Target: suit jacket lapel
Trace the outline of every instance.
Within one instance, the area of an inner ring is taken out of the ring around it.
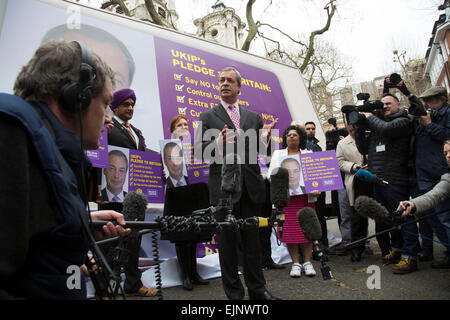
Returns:
[[[240,115],[240,126],[242,130],[249,114],[248,110],[244,109],[241,105],[239,105]]]
[[[124,127],[123,125],[119,123],[116,119],[113,118],[113,122],[116,127],[121,130],[121,131],[130,141],[133,145],[135,145],[134,141],[128,132]]]
[[[213,109],[218,117],[227,124],[228,127],[231,128],[236,129],[231,119],[225,109],[221,104],[217,104],[219,105],[216,105],[215,109]]]

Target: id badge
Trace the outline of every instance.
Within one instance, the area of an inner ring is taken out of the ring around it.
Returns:
[[[384,152],[386,149],[384,144],[382,145],[378,145],[376,148],[376,152]]]

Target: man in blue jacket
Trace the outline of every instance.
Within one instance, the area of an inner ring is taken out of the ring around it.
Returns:
[[[442,87],[431,87],[419,96],[423,101],[425,106],[428,110],[427,115],[423,116],[416,116],[413,121],[413,127],[415,139],[415,183],[410,194],[414,197],[422,195],[429,191],[439,182],[442,175],[447,172],[447,163],[442,153],[442,146],[445,140],[450,139],[450,106],[448,103],[448,94],[446,89]],[[426,220],[431,226],[432,230],[442,243],[449,243],[450,235],[449,223],[450,219],[450,209],[448,212],[432,217]],[[450,247],[447,247],[444,260],[432,262],[432,268],[450,268]],[[425,242],[426,239],[422,241],[422,246],[429,250],[424,252],[428,255],[424,260],[433,259],[431,241]],[[435,211],[440,211],[450,207],[450,201],[448,200],[438,204],[435,208],[428,211],[429,214]]]
[[[119,224],[124,224],[123,215],[113,211],[97,211],[88,216],[82,173],[90,164],[82,149],[97,149],[101,131],[104,130],[106,108],[113,97],[114,73],[97,55],[91,53],[88,48],[77,42],[50,42],[41,46],[19,73],[14,86],[14,95],[0,93],[0,136],[4,137],[0,143],[0,167],[9,169],[0,171],[0,209],[2,220],[0,227],[0,299],[22,298],[31,299],[86,299],[86,285],[82,274],[76,270],[87,261],[87,251],[91,249],[92,235],[86,225],[90,219],[116,219]],[[123,234],[123,228],[109,223],[101,230],[107,235]],[[71,277],[77,273],[80,279],[71,284]]]

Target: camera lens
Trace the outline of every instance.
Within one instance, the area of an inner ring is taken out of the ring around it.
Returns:
[[[390,75],[390,80],[391,84],[396,85],[402,80],[400,75],[396,73],[394,73]]]

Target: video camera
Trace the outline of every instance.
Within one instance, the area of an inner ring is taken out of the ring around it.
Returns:
[[[329,130],[325,132],[326,142],[326,150],[336,150],[337,144],[340,140],[340,136],[347,136],[348,134],[347,130],[344,128],[338,128],[337,126],[337,122],[336,118],[331,118],[327,120],[329,124],[331,124],[334,128],[333,130]]]
[[[379,100],[369,100],[371,94],[365,93],[358,93],[356,97],[359,100],[364,100],[363,105],[356,106],[354,105],[345,105],[341,108],[341,112],[345,113],[347,118],[347,122],[352,125],[360,125],[364,123],[367,118],[359,112],[370,112],[375,114],[383,109],[383,103]]]
[[[421,101],[415,96],[411,94],[405,85],[404,81],[400,87],[399,84],[402,80],[401,76],[396,73],[392,73],[389,77],[389,84],[386,80],[384,84],[385,87],[384,92],[388,92],[388,88],[396,88],[400,90],[404,95],[408,97],[410,102],[410,106],[408,109],[409,114],[416,116],[423,116],[427,115],[427,112]]]

